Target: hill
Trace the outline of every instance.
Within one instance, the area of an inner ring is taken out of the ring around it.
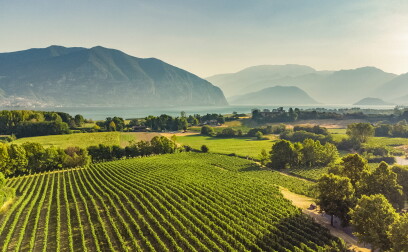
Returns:
[[[379,98],[377,98],[367,97],[353,104],[354,105],[393,105],[393,103],[390,103],[383,100]]]
[[[379,96],[385,98],[394,102],[398,104],[408,104],[407,100],[406,99],[408,96],[408,73],[405,73],[385,83],[379,87],[375,91],[374,93]]]
[[[289,82],[293,79],[295,79],[300,76],[308,76],[314,80],[316,71],[311,67],[300,65],[262,65],[260,66],[255,66],[244,69],[236,73],[224,74],[217,75],[206,78],[209,81],[215,85],[221,87],[227,97],[230,97],[238,95],[242,95],[250,92],[277,85],[282,85]]]
[[[230,103],[235,104],[246,104],[250,105],[254,104],[265,105],[282,105],[319,104],[305,92],[301,89],[297,87],[291,86],[274,86],[276,87],[271,87],[255,92],[240,96],[234,97],[230,99]]]
[[[295,86],[304,90],[314,98],[321,102],[331,104],[351,104],[358,100],[362,99],[368,95],[374,95],[372,90],[375,90],[385,83],[395,78],[396,74],[387,73],[379,69],[372,67],[365,67],[354,69],[335,71],[318,71],[307,66],[295,65],[285,65],[281,66],[259,66],[251,67],[235,73],[222,75],[218,75],[207,78],[212,83],[222,88],[227,97],[246,94],[252,91],[258,91],[267,87],[278,85],[285,86]]]
[[[217,87],[193,74],[154,58],[143,59],[128,55],[118,50],[110,49],[98,46],[89,49],[83,48],[67,48],[59,46],[52,46],[47,48],[36,49],[7,53],[0,53],[0,94],[3,98],[12,97],[19,97],[52,105],[73,106],[154,106],[203,105],[227,105],[226,100],[221,90]]]
[[[271,180],[262,180],[262,176],[272,178],[276,173],[275,182],[283,181],[287,177],[277,172],[267,171],[270,176],[263,175],[258,178],[250,178],[247,173],[265,172],[248,160],[212,154],[188,153],[181,153],[95,164],[88,168],[76,169],[18,177],[8,181],[7,186],[15,188],[20,195],[5,213],[0,216],[0,246],[5,251],[59,251],[63,248],[73,251],[99,251],[103,250],[116,251],[322,251],[330,248],[334,251],[338,239],[332,237],[327,230],[315,223],[285,199]],[[298,184],[303,181],[297,178]]]

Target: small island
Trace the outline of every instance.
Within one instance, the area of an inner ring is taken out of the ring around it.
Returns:
[[[376,105],[380,106],[381,105],[394,105],[393,103],[387,102],[379,98],[368,97],[363,99],[353,104],[354,105],[370,105],[368,106]]]

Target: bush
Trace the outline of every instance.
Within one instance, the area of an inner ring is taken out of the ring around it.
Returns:
[[[296,131],[294,132],[290,131],[286,131],[280,134],[280,138],[286,140],[294,142],[302,142],[306,139],[318,140],[321,142],[320,143],[324,144],[328,142],[332,142],[332,138],[331,135],[327,135],[317,134],[313,133],[302,130],[300,131]]]
[[[226,128],[221,131],[221,132],[217,134],[217,137],[233,137],[237,136],[237,131],[236,131],[232,128]]]
[[[215,134],[215,132],[213,128],[207,125],[204,125],[201,129],[201,134],[203,135],[210,136],[214,136]]]
[[[296,125],[298,126],[294,126],[293,130],[296,132],[297,131],[304,131],[313,133],[323,135],[329,135],[329,133],[327,129],[318,125],[312,126],[314,127],[306,126],[302,126]]]
[[[210,150],[209,149],[206,145],[202,145],[201,147],[201,151],[204,153],[206,153]]]
[[[394,164],[396,162],[395,157],[380,156],[378,157],[373,157],[368,159],[368,163],[379,163],[383,161],[389,164],[390,165]]]
[[[340,150],[352,150],[352,149],[356,150],[360,149],[361,145],[361,143],[352,139],[342,139],[340,142],[336,143],[337,148]]]

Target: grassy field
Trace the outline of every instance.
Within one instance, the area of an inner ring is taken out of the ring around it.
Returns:
[[[123,147],[128,145],[130,141],[149,140],[154,136],[159,134],[154,133],[132,132],[98,132],[94,133],[79,133],[63,135],[56,135],[33,137],[21,138],[13,142],[19,144],[26,142],[34,142],[39,143],[47,147],[54,146],[64,148],[71,146],[87,147],[93,145],[103,144],[110,145],[119,145]]]
[[[189,153],[181,153],[103,163],[82,169],[78,169],[20,177],[9,180],[6,185],[16,189],[18,196],[8,210],[0,216],[0,247],[2,251],[181,251],[322,251],[325,246],[329,248],[338,241],[329,232],[305,216],[287,200],[282,195],[274,184],[284,180],[277,178],[268,181],[250,174],[258,172],[253,163],[242,159],[213,154]]]
[[[199,150],[202,145],[209,147],[210,152],[228,154],[234,153],[241,156],[248,156],[253,158],[257,158],[260,153],[262,149],[264,149],[269,152],[275,140],[257,140],[253,138],[222,138],[210,137],[198,135],[191,135],[187,136],[183,136],[177,137],[177,142],[181,144],[188,145]]]

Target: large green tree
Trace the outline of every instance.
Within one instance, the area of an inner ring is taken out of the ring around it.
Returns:
[[[271,157],[271,161],[272,167],[278,169],[282,169],[288,166],[290,167],[296,165],[298,161],[298,154],[296,149],[294,145],[290,142],[286,140],[280,140],[272,146],[272,150],[270,151]]]
[[[360,183],[368,176],[369,172],[367,161],[364,158],[357,154],[349,154],[345,156],[342,159],[341,165],[336,168],[338,169],[332,169],[331,171],[336,174],[342,176],[350,178],[351,182],[354,187],[358,188]]]
[[[402,186],[398,184],[397,179],[397,174],[389,167],[387,163],[381,162],[379,166],[367,177],[366,181],[363,186],[363,187],[367,188],[362,192],[367,195],[376,194],[380,194],[384,195],[393,206],[395,208],[403,209],[404,205],[404,196],[402,190]]]
[[[6,174],[11,175],[17,173],[24,173],[27,171],[28,161],[26,151],[22,146],[15,144],[10,144],[8,147],[8,151],[10,159],[8,167]]]
[[[343,226],[349,223],[349,214],[350,208],[354,206],[355,202],[355,198],[354,195],[355,191],[351,183],[349,178],[345,177],[341,177],[333,174],[325,174],[318,180],[317,187],[317,203],[323,211],[330,215],[331,215],[331,224],[333,227],[333,216],[338,216],[342,221]]]
[[[373,136],[375,131],[373,126],[369,123],[352,123],[354,124],[350,124],[347,126],[347,130],[346,132],[349,137],[361,143],[363,143],[367,141],[369,137]]]
[[[407,252],[408,250],[408,213],[401,214],[391,226],[391,228],[389,232],[389,236],[391,241],[392,247],[392,251],[399,252]]]
[[[385,197],[379,194],[368,196],[364,195],[359,199],[355,208],[350,211],[351,221],[355,231],[354,233],[357,237],[359,241],[371,244],[373,252],[375,249],[388,250],[391,248],[391,241],[388,234],[392,225],[398,216],[395,210]]]

